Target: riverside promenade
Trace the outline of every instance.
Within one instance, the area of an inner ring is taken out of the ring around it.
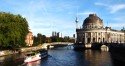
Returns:
[[[8,55],[15,54],[22,52],[27,52],[40,50],[45,48],[45,46],[43,46],[44,44],[41,45],[40,43],[40,45],[32,47],[27,47],[19,48],[16,50],[1,50],[0,52],[0,56],[4,56]]]
[[[69,44],[69,42],[54,42],[52,43],[47,43],[39,44],[38,46],[28,47],[19,48],[16,50],[0,50],[0,56],[4,56],[14,54],[19,53],[22,52],[20,53],[26,52],[37,51],[43,49],[47,49],[47,46],[50,45],[64,44]]]

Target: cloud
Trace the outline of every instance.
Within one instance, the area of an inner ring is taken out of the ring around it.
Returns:
[[[111,9],[110,13],[114,13],[119,11],[125,9],[125,4],[118,4],[116,5],[111,5],[109,8]]]
[[[125,16],[120,16],[113,18],[113,20],[118,21],[119,21],[123,22],[125,18]]]
[[[110,10],[110,14],[111,12],[112,14],[124,9],[125,9],[125,4],[109,4],[111,5],[102,3],[97,2],[93,3],[98,6],[102,6],[106,7],[106,9]]]
[[[113,29],[114,28],[118,30],[122,29],[122,27],[125,27],[125,23],[123,22],[113,22],[115,23],[111,22],[113,23],[109,23],[109,27],[110,25]]]
[[[51,17],[52,18],[47,19],[49,18],[41,18],[31,19],[27,20],[31,23],[29,23],[30,27],[33,32],[34,35],[38,34],[36,33],[41,33],[48,36],[51,36],[51,32],[54,31],[60,32],[64,34],[62,35],[66,35],[70,34],[71,37],[73,32],[74,34],[75,30],[74,31],[75,27],[75,24],[71,21],[65,20],[58,18],[58,19]]]
[[[60,32],[64,34],[62,35],[67,35],[72,36],[73,33],[75,33],[75,26],[74,22],[75,23],[73,19],[72,20],[74,13],[74,9],[78,8],[78,6],[76,2],[77,1],[70,1],[54,0],[56,1],[51,0],[47,1],[48,0],[20,0],[22,1],[15,0],[11,1],[13,0],[7,0],[3,1],[5,2],[3,6],[1,4],[1,9],[6,8],[10,8],[6,10],[15,14],[21,14],[24,18],[25,16],[27,20],[30,28],[34,35],[38,34],[36,33],[41,33],[47,35],[47,36],[51,36],[51,32],[54,31]],[[84,14],[88,15],[86,14],[88,13],[81,13],[81,15]]]
[[[93,4],[101,6],[109,6],[103,3],[96,2]]]
[[[85,11],[85,12],[78,13],[78,15],[84,15],[95,14],[96,12],[89,11]]]

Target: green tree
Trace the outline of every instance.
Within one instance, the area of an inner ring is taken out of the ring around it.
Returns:
[[[2,12],[0,12],[0,46],[5,48],[9,47],[14,48],[23,46],[27,45],[25,43],[25,38],[28,32],[28,23],[25,18],[24,18],[20,15],[16,15],[8,13]]]
[[[45,43],[46,41],[47,43],[46,39],[47,40],[45,35],[43,35],[40,33],[38,33],[37,36],[34,36],[34,45],[33,43],[34,46]]]

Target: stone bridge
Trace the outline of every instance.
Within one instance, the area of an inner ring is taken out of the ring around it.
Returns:
[[[67,42],[54,42],[52,43],[45,43],[42,45],[44,49],[56,47],[69,46],[73,45],[75,43]]]

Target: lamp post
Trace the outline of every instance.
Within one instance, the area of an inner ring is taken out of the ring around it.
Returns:
[[[125,42],[125,28],[123,26],[124,38],[124,44]]]
[[[106,39],[106,44],[108,40],[107,31],[108,27],[106,27],[106,35],[105,33],[106,37],[105,35]]]

